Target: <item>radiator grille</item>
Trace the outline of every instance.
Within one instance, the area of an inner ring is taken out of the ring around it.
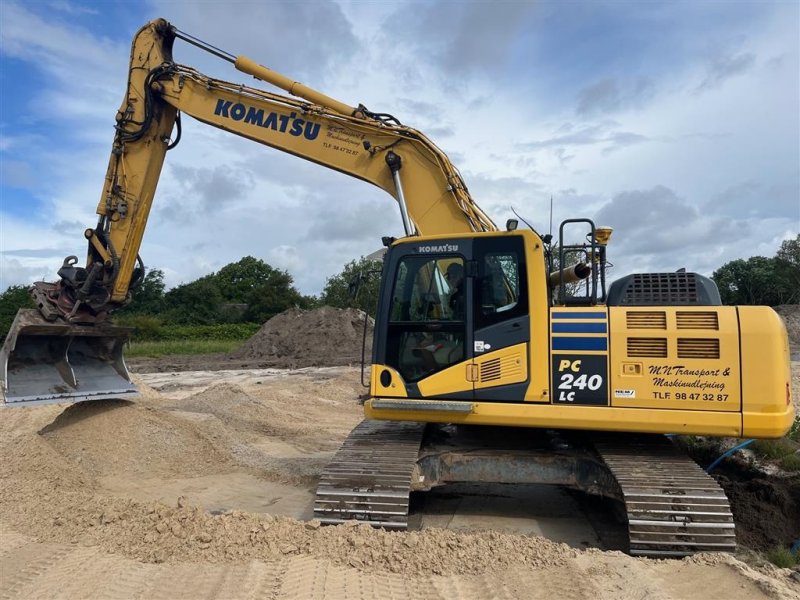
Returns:
[[[501,361],[498,357],[497,359],[493,359],[480,364],[480,381],[483,382],[496,380],[500,379],[502,375]]]
[[[640,357],[663,358],[667,358],[667,340],[664,338],[641,338],[629,337],[627,340],[627,353],[628,357]]]
[[[701,329],[718,330],[719,326],[718,313],[709,311],[697,312],[691,312],[679,311],[676,313],[677,329]]]
[[[661,311],[644,311],[640,312],[626,312],[627,327],[630,329],[666,329],[666,313]]]
[[[697,281],[694,273],[682,273],[673,273],[634,274],[626,287],[620,304],[671,304],[693,304],[699,302]]]
[[[719,359],[720,355],[719,339],[694,339],[678,338],[678,358],[692,358]]]

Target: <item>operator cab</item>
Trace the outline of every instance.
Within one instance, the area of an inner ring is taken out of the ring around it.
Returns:
[[[392,245],[385,259],[383,283],[377,316],[373,363],[390,367],[402,377],[406,389],[401,391],[408,397],[426,397],[419,387],[430,388],[431,378],[436,376],[452,390],[454,379],[460,379],[462,391],[446,393],[451,398],[472,398],[473,384],[467,379],[468,369],[451,368],[486,352],[527,343],[529,339],[528,294],[524,236],[520,233],[495,234],[475,234],[468,237],[424,240],[412,238]]]

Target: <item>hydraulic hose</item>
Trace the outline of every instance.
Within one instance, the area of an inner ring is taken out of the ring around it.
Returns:
[[[707,467],[706,472],[709,473],[717,466],[726,458],[734,453],[739,450],[746,447],[755,441],[755,439],[749,439],[730,449],[724,453],[714,461]]]

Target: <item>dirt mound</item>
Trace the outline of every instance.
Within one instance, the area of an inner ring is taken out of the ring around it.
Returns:
[[[125,401],[80,402],[67,408],[50,424],[40,430],[41,436],[62,456],[90,475],[98,477],[117,474],[121,472],[146,476],[180,473],[188,476],[215,472],[228,461],[200,430],[191,423],[163,411]]]
[[[768,551],[776,547],[787,547],[800,538],[800,477],[789,477],[781,479],[758,476],[748,479],[742,471],[728,470],[718,478],[730,502],[736,525],[737,539],[739,544],[755,550]]]
[[[289,309],[267,321],[256,334],[230,356],[236,359],[263,361],[264,366],[291,368],[319,366],[336,366],[360,363],[365,319],[368,319],[366,356],[369,361],[374,323],[364,312],[356,309],[342,309],[325,306],[311,311]]]
[[[794,353],[800,352],[800,305],[796,304],[791,304],[787,305],[780,305],[773,308],[782,318],[786,326],[792,351]]]

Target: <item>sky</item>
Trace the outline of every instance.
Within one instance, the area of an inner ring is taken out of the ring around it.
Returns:
[[[514,210],[542,234],[550,229],[552,196],[554,231],[563,219],[586,217],[615,230],[609,248],[610,280],[634,272],[689,270],[709,275],[727,261],[756,255],[773,256],[782,241],[800,234],[800,2],[746,1],[459,1],[363,2],[346,0],[189,2],[158,0],[80,2],[76,0],[1,0],[0,5],[0,288],[55,278],[65,255],[86,256],[85,228],[93,226],[113,137],[114,117],[124,94],[131,39],[140,26],[157,17],[236,56],[242,54],[347,103],[391,114],[429,136],[459,168],[475,200],[501,227]],[[162,269],[168,287],[184,284],[249,254],[290,272],[302,294],[320,294],[327,280],[351,260],[379,249],[381,235],[401,236],[402,223],[397,204],[385,192],[354,179],[185,118],[181,144],[168,153],[140,253],[147,267]],[[174,60],[224,80],[253,85],[253,80],[217,58],[177,40]]]

